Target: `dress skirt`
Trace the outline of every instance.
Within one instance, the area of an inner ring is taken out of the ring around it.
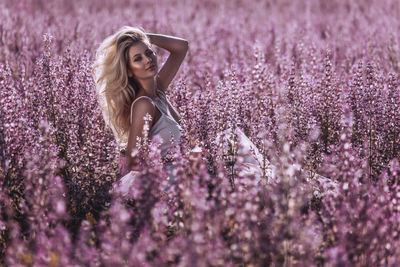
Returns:
[[[139,175],[140,177],[140,173],[139,171],[135,171],[133,170],[129,171],[126,166],[126,157],[122,156],[120,158],[120,172],[122,176],[118,181],[114,183],[112,191],[120,193],[123,197],[127,196],[129,192],[131,187],[135,185],[138,180]],[[164,191],[168,191],[168,190],[173,183],[174,179],[173,178],[173,167],[172,162],[168,162],[170,163],[165,163],[163,164],[163,168],[166,172],[168,175],[167,179],[169,183],[169,187],[168,185],[164,190]]]
[[[243,132],[239,127],[236,127],[234,131],[234,135],[231,134],[232,132],[230,128],[218,133],[216,140],[217,144],[222,144],[219,149],[223,149],[218,153],[221,155],[226,155],[228,150],[229,150],[230,144],[237,148],[236,155],[242,157],[236,157],[243,159],[235,161],[234,169],[239,177],[248,176],[253,176],[256,183],[260,182],[264,184],[273,182],[277,180],[276,174],[277,172],[277,167],[271,164],[267,159],[263,159],[263,157],[256,146]],[[129,193],[130,187],[135,186],[139,172],[137,171],[129,171],[126,167],[126,158],[121,155],[120,162],[121,163],[120,172],[122,176],[113,186],[113,190],[118,192],[125,196]],[[330,179],[319,174],[315,174],[313,179],[316,179],[321,185],[324,191],[331,191],[337,188],[337,184]],[[173,168],[172,161],[168,163],[164,163],[164,169],[168,175],[168,181],[170,185],[163,191],[167,191],[174,182]],[[232,136],[236,136],[236,146],[234,145]],[[306,175],[306,171],[303,170],[303,174]],[[263,170],[262,166],[266,168]]]

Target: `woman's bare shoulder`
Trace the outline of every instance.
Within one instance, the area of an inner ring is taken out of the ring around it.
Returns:
[[[131,107],[131,122],[140,121],[144,119],[144,117],[147,113],[151,115],[153,119],[155,115],[155,106],[153,102],[150,98],[146,97],[140,97],[139,99],[135,100]]]

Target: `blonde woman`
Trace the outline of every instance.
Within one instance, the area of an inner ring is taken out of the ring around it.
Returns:
[[[97,88],[100,98],[100,102],[107,125],[113,130],[116,139],[122,150],[126,147],[125,159],[122,163],[122,173],[126,175],[120,181],[125,195],[136,173],[141,170],[138,159],[130,152],[135,151],[138,137],[143,138],[143,129],[145,125],[145,116],[148,112],[151,117],[149,135],[150,139],[158,134],[162,139],[161,150],[161,157],[165,159],[179,141],[182,129],[180,125],[180,114],[171,104],[165,94],[169,85],[179,69],[187,53],[189,45],[187,40],[181,38],[159,34],[146,33],[142,28],[124,26],[103,41],[96,52],[96,58],[93,68]],[[170,54],[164,65],[160,69],[157,60],[157,56],[153,48],[152,44],[168,50]]]
[[[169,178],[173,183],[172,165],[168,158],[169,153],[174,151],[179,143],[182,129],[180,125],[180,114],[171,104],[166,96],[166,90],[179,69],[187,53],[189,46],[187,40],[181,38],[159,34],[145,33],[143,29],[129,26],[124,26],[103,41],[96,52],[96,57],[93,68],[93,72],[101,106],[106,123],[112,129],[118,144],[122,150],[126,148],[125,158],[122,162],[122,177],[114,189],[126,196],[134,183],[136,175],[142,169],[134,153],[137,143],[137,138],[152,138],[157,135],[161,137],[161,157],[168,172]],[[263,166],[263,160],[257,148],[237,126],[234,132],[242,146],[240,154],[244,155],[244,162],[236,164],[243,174],[254,174],[259,182],[263,173],[259,166]],[[170,55],[163,66],[159,68],[157,57],[151,44],[156,45],[169,51]],[[223,148],[226,153],[231,128],[217,134],[217,142],[225,144]],[[151,115],[150,128],[147,137],[143,136],[143,130],[145,126],[145,117],[147,113]],[[275,178],[275,167],[266,162],[270,167],[267,171],[267,183]],[[190,153],[201,153],[201,149],[197,148]]]

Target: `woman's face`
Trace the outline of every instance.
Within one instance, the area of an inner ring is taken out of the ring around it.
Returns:
[[[158,69],[156,56],[151,47],[150,47],[144,42],[140,41],[129,48],[129,59],[128,78],[133,76],[137,79],[140,79],[152,77],[156,74]],[[152,69],[151,66],[155,66]]]

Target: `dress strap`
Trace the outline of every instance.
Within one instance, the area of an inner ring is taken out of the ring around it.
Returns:
[[[133,106],[136,101],[143,97],[148,98],[152,103],[153,101],[153,99],[147,96],[141,96],[137,98],[132,102],[131,106]]]
[[[138,97],[132,102],[130,112],[130,123],[132,123],[132,109],[136,101],[139,100],[139,99],[144,97],[149,99],[151,103],[152,101],[153,105],[154,103],[153,99],[147,96],[142,96]]]
[[[157,92],[160,97],[165,98],[166,96],[164,91],[160,89],[157,89]]]

